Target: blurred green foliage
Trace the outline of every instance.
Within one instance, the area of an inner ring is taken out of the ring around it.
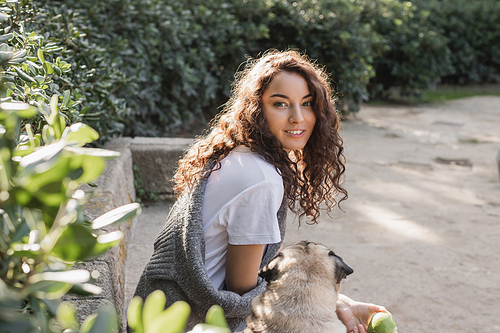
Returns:
[[[37,102],[45,124],[40,133],[33,133],[33,126],[27,121],[21,127],[22,119],[31,119],[37,115],[37,109],[24,102],[0,102],[0,332],[110,332],[117,328],[118,321],[115,309],[111,307],[102,307],[97,314],[86,318],[81,325],[77,321],[76,311],[72,303],[61,303],[60,298],[68,293],[87,295],[100,294],[101,288],[93,284],[93,279],[87,270],[72,269],[73,264],[101,255],[120,242],[123,234],[119,231],[106,231],[106,226],[130,219],[140,212],[140,205],[135,203],[123,206],[107,213],[90,222],[84,216],[83,208],[86,201],[86,194],[78,188],[82,183],[94,181],[105,168],[105,160],[118,156],[116,152],[83,146],[99,138],[97,132],[86,124],[76,123],[67,127],[59,108],[59,97],[55,93],[50,99],[50,105],[41,100]],[[16,53],[5,48],[3,52],[12,52],[12,58]]]
[[[143,305],[143,301],[139,296],[135,296],[131,301],[128,308],[127,313],[128,326],[130,327],[132,333],[181,333],[185,332],[186,324],[191,311],[190,307],[185,301],[177,301],[165,310],[166,299],[165,294],[160,290],[156,290],[147,297]],[[188,333],[231,333],[224,315],[223,309],[219,305],[214,305],[207,311],[206,318],[206,322],[198,324]]]
[[[64,0],[1,0],[0,17],[5,17],[0,32],[0,61],[6,57],[2,48],[13,47],[16,54],[4,68],[8,89],[7,97],[33,104],[45,102],[54,94],[59,96],[60,108],[67,124],[81,121],[99,130],[101,142],[115,135],[138,136],[157,136],[172,135],[205,125],[227,99],[235,73],[248,56],[255,57],[269,48],[283,49],[294,48],[302,50],[327,68],[339,98],[339,107],[343,113],[357,111],[360,103],[374,97],[383,97],[396,88],[404,95],[415,96],[443,81],[449,83],[492,83],[500,81],[500,26],[500,3],[495,0],[468,1],[463,0],[246,0],[115,0],[76,1]],[[42,128],[45,120],[36,116],[31,122],[35,132]]]

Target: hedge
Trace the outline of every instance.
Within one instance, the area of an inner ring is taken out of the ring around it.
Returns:
[[[382,46],[374,50],[376,54],[373,64],[377,75],[370,81],[369,88],[372,96],[384,95],[392,88],[399,88],[402,95],[414,94],[421,89],[431,88],[440,81],[441,77],[452,72],[449,50],[446,37],[439,33],[431,23],[429,18],[432,14],[428,11],[419,10],[414,2],[404,2],[389,0],[367,0],[364,6],[362,20],[370,25],[383,39]]]
[[[19,7],[18,11],[4,11],[11,21],[2,24],[0,40],[16,50],[27,48],[29,60],[37,66],[28,63],[10,64],[4,71],[18,89],[11,89],[10,98],[29,102],[55,93],[60,96],[61,109],[68,124],[78,121],[88,123],[99,131],[103,140],[116,135],[139,136],[157,136],[174,135],[205,124],[227,99],[233,76],[248,56],[253,57],[270,48],[282,49],[293,48],[302,50],[326,67],[339,94],[339,108],[344,112],[355,112],[362,102],[396,88],[404,94],[413,94],[441,83],[486,83],[499,81],[500,4],[494,0],[471,1],[461,0],[416,0],[411,2],[394,0],[110,0],[83,1],[51,0],[0,1],[4,9]],[[18,74],[19,69],[33,78],[47,74],[37,53],[41,48],[46,61],[57,68],[63,68],[56,64],[68,64],[62,73],[50,74],[50,85],[25,81]],[[26,85],[38,91],[43,97],[22,95]],[[32,41],[26,44],[9,34],[21,34],[22,29]],[[44,93],[45,85],[51,92]],[[44,118],[38,118],[41,126]]]
[[[429,22],[439,33],[446,37],[448,41],[447,45],[450,51],[450,58],[453,70],[442,78],[443,82],[455,84],[482,83],[500,83],[500,2],[489,0],[476,1],[458,0],[444,0],[442,1],[420,1],[421,8],[429,13]]]

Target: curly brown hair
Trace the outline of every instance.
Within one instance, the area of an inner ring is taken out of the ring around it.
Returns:
[[[334,99],[325,70],[312,61],[305,55],[293,50],[283,52],[272,50],[263,54],[260,58],[248,60],[244,70],[236,74],[229,101],[225,104],[223,110],[211,123],[210,129],[206,134],[196,138],[194,144],[183,156],[179,163],[174,179],[174,190],[177,197],[190,190],[201,177],[208,177],[210,172],[205,172],[205,166],[209,160],[214,159],[217,163],[214,170],[220,168],[220,161],[236,147],[242,145],[246,146],[273,165],[282,176],[285,193],[290,209],[301,217],[308,216],[311,224],[317,223],[321,204],[329,212],[338,203],[348,198],[347,191],[340,186],[345,170],[345,157],[343,153],[343,141],[339,134],[340,123],[334,103]],[[311,136],[304,148],[287,153],[276,138],[269,130],[263,113],[262,102],[262,95],[276,74],[283,71],[299,74],[305,79],[313,99],[313,107],[316,117],[316,122]],[[338,193],[342,195],[340,201],[335,200]]]

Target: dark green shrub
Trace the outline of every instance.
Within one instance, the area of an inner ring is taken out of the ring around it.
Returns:
[[[456,84],[500,82],[500,2],[495,0],[470,1],[460,0],[423,1],[417,1],[418,7],[430,13],[427,19],[437,32],[447,37],[447,45],[450,51],[450,56],[453,72],[443,76],[443,82]]]
[[[39,18],[39,12],[33,2],[24,1],[22,2],[4,2],[0,10],[6,15],[1,23],[1,46],[3,54],[8,56],[10,50],[15,53],[2,60],[3,94],[3,101],[20,101],[39,106],[43,104],[48,104],[52,95],[57,94],[62,102],[59,106],[65,117],[65,122],[72,123],[82,120],[79,112],[81,99],[70,86],[68,73],[72,66],[60,58],[63,48],[60,41],[50,37],[48,38],[29,28]],[[39,115],[30,121],[35,126],[34,130],[38,133],[46,122],[43,116]]]
[[[126,84],[116,91],[117,96],[127,101],[127,106],[135,112],[122,120],[125,125],[122,133],[131,136],[141,135],[148,136],[171,134],[198,124],[204,124],[217,112],[217,108],[227,100],[231,81],[236,71],[247,55],[255,56],[269,48],[285,49],[290,47],[302,49],[327,67],[342,93],[347,96],[342,100],[354,110],[361,100],[366,98],[366,82],[375,74],[371,68],[370,48],[377,38],[368,25],[359,23],[360,6],[350,2],[340,1],[300,1],[296,3],[284,1],[236,0],[222,2],[218,0],[193,0],[181,2],[170,0],[145,1],[141,0],[105,0],[90,2],[65,2],[66,6],[88,20],[88,24],[80,29],[87,34],[89,41],[105,48],[111,59],[116,59],[126,77]]]
[[[363,11],[362,5],[356,1],[330,0],[302,0],[290,1],[275,0],[269,1],[269,5],[266,25],[269,30],[269,37],[261,41],[261,49],[266,49],[271,47],[282,49],[289,47],[307,51],[308,55],[326,67],[341,97],[339,101],[344,111],[356,111],[361,102],[368,99],[366,88],[368,82],[375,74],[372,64],[373,60],[372,49],[381,42],[380,36],[374,32],[368,24],[360,21],[360,16]]]
[[[123,121],[130,112],[124,99],[120,99],[116,93],[126,82],[126,78],[115,59],[110,58],[106,49],[89,41],[87,34],[81,31],[88,26],[87,18],[67,7],[63,1],[22,0],[24,1],[0,1],[0,11],[6,14],[0,30],[0,40],[19,52],[25,51],[24,56],[19,61],[6,63],[3,74],[7,83],[4,95],[12,100],[23,101],[34,105],[47,104],[53,94],[59,95],[59,107],[67,124],[83,121],[96,127],[101,134],[101,141],[113,135],[120,135],[124,129]],[[37,133],[46,122],[41,115],[29,120]]]
[[[382,47],[374,49],[374,67],[377,75],[370,83],[370,89],[373,96],[382,95],[394,87],[400,88],[402,95],[414,94],[420,89],[432,88],[436,83],[440,82],[440,78],[451,73],[452,69],[450,58],[450,52],[447,46],[447,40],[433,25],[429,18],[432,14],[425,10],[417,10],[417,6],[413,3],[408,1],[388,0],[363,0],[364,6],[362,17],[362,21],[367,23],[379,34],[383,37],[384,42]]]
[[[340,109],[354,112],[362,101],[368,99],[367,86],[372,96],[380,96],[395,88],[408,95],[433,86],[443,78],[447,82],[497,82],[499,77],[499,3],[493,0],[466,1],[332,0],[106,0],[87,1],[0,0],[1,9],[9,19],[0,28],[0,40],[17,50],[16,56],[9,58],[4,69],[10,98],[31,103],[48,102],[48,96],[59,95],[59,106],[67,124],[82,121],[96,128],[104,141],[114,135],[141,136],[159,136],[175,134],[203,126],[227,100],[233,75],[248,56],[254,57],[270,48],[281,49],[294,48],[302,50],[327,68],[340,95]],[[43,127],[44,117],[31,119],[35,131]]]
[[[243,12],[243,1],[229,1],[225,3],[213,0],[169,1],[117,0],[105,1],[89,2],[68,2],[67,6],[73,8],[87,18],[89,23],[87,28],[90,40],[100,45],[108,45],[107,50],[112,57],[120,60],[120,67],[125,73],[130,84],[117,91],[118,96],[126,99],[128,107],[134,110],[134,114],[128,119],[123,119],[126,126],[123,133],[127,135],[158,136],[176,132],[193,124],[204,123],[215,113],[218,106],[226,101],[229,88],[229,82],[248,49],[252,47],[252,42],[266,33],[266,29],[258,22],[248,21],[244,24],[240,23],[235,16],[237,12]]]

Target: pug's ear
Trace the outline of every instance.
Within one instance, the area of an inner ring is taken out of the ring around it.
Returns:
[[[279,273],[278,267],[278,263],[284,255],[280,252],[279,254],[264,267],[260,270],[258,274],[261,278],[265,279],[268,283],[274,280],[278,277]]]

